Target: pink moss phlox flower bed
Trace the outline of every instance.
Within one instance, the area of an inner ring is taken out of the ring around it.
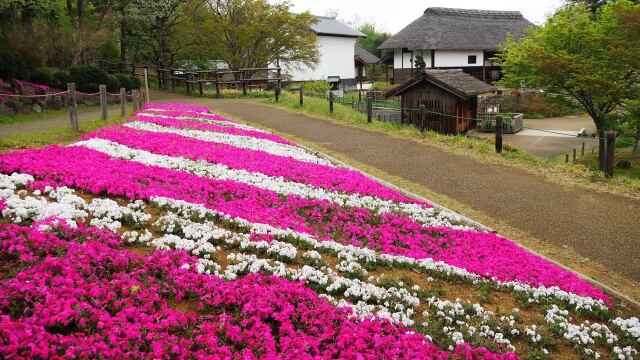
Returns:
[[[182,103],[168,103],[166,104],[152,103],[150,104],[145,104],[144,107],[145,110],[159,110],[166,111],[189,112],[193,112],[208,113],[209,111],[208,107],[198,105]]]
[[[148,199],[154,196],[167,197],[205,205],[209,208],[252,221],[308,233],[321,239],[370,248],[388,254],[409,256],[417,259],[432,258],[453,264],[480,275],[494,277],[502,281],[518,280],[533,286],[556,286],[567,291],[608,301],[607,296],[601,291],[575,275],[529,253],[511,241],[490,233],[439,228],[427,228],[408,218],[391,213],[377,214],[359,207],[342,207],[325,200],[312,200],[292,195],[286,196],[241,183],[203,178],[184,172],[148,166],[128,161],[111,159],[105,154],[84,148],[53,146],[43,149],[0,155],[0,169],[3,173],[24,172],[40,178],[30,186],[41,189],[47,186],[67,186],[82,189],[95,194],[106,194],[134,199]]]
[[[257,274],[230,282],[194,271],[198,259],[178,250],[158,251],[145,257],[124,250],[117,235],[79,224],[77,229],[51,223],[52,232],[42,232],[35,229],[47,221],[29,227],[0,224],[0,265],[5,275],[0,278],[0,358],[159,358],[234,359],[325,358],[361,359],[517,359],[513,353],[496,355],[483,348],[473,349],[464,343],[449,354],[438,349],[421,335],[411,332],[408,328],[381,320],[353,318],[349,310],[334,307],[300,283]]]
[[[246,130],[237,128],[212,124],[189,120],[181,120],[156,117],[142,116],[137,116],[136,121],[151,123],[166,127],[170,127],[178,129],[188,129],[204,131],[224,133],[242,136],[247,136],[271,141],[283,144],[292,145],[292,143],[278,136],[268,133],[263,132]]]
[[[100,138],[119,143],[134,148],[165,155],[182,157],[193,160],[203,160],[215,164],[223,164],[233,169],[240,169],[275,177],[282,177],[288,180],[336,191],[374,196],[384,199],[413,203],[419,203],[423,206],[431,207],[426,203],[407,198],[398,192],[385,187],[356,171],[313,163],[299,161],[290,157],[276,156],[266,152],[244,149],[221,143],[213,143],[168,133],[154,133],[118,126],[100,130],[86,135],[82,139]]]

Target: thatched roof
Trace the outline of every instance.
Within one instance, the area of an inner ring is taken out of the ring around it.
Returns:
[[[526,29],[533,26],[519,11],[494,11],[432,7],[425,10],[422,16],[407,26],[397,34],[380,45],[379,49],[407,48],[411,50],[439,49],[492,50],[498,50],[498,45],[505,42],[508,34],[519,40],[524,34]]]
[[[317,35],[347,37],[366,37],[366,35],[361,32],[354,29],[344,24],[332,17],[319,16],[315,16],[319,21],[311,25],[311,30],[317,34]]]
[[[430,69],[423,72],[425,73],[419,74],[408,80],[386,93],[384,97],[388,97],[401,95],[416,86],[425,82],[432,84],[440,88],[461,98],[467,98],[481,94],[493,92],[498,89],[464,72],[460,69],[442,70],[432,70]]]
[[[356,60],[359,61],[364,64],[376,64],[380,62],[380,58],[371,53],[357,45],[356,44],[354,51],[354,55]]]

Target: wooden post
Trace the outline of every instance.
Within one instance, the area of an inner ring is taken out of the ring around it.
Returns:
[[[244,96],[247,96],[247,85],[248,87],[246,76],[246,71],[242,71],[241,74],[242,81],[243,93]]]
[[[368,123],[371,123],[372,122],[373,112],[373,98],[371,93],[368,93],[367,96],[367,119]]]
[[[353,96],[351,99],[351,108],[352,110],[355,109],[355,99]]]
[[[203,80],[199,80],[198,83],[199,88],[199,92],[200,96],[204,96],[204,85]]]
[[[106,85],[99,85],[99,89],[100,95],[99,94],[101,109],[101,119],[106,121],[108,117],[107,100],[107,92]]]
[[[120,111],[121,115],[123,118],[126,117],[126,90],[123,86],[121,89],[120,87]]]
[[[146,103],[149,103],[150,101],[150,97],[148,79],[148,69],[146,65],[144,68],[144,73],[145,91],[145,97]]]
[[[219,98],[221,97],[220,80],[220,75],[216,70],[215,77],[216,85],[215,83],[216,89],[216,97]]]
[[[303,85],[301,85],[299,91],[299,101],[300,107],[303,107],[304,105],[304,89]]]
[[[607,133],[606,140],[606,152],[605,175],[608,177],[613,177],[614,170],[615,152],[615,147],[616,137],[615,133],[611,132]]]
[[[500,116],[496,116],[496,132],[495,145],[496,153],[500,154],[503,150],[503,136],[502,121],[502,117]]]
[[[572,155],[572,159],[573,163],[576,163],[577,157],[577,149],[574,148],[573,151]]]
[[[134,78],[136,75],[136,66],[135,64],[131,64],[131,73]]]
[[[329,110],[332,115],[334,111],[334,94],[331,90],[329,93]]]
[[[138,94],[139,109],[141,110],[145,107],[143,106],[145,103],[145,97],[144,90],[142,89],[140,89],[138,93]]]
[[[138,90],[134,89],[131,90],[132,94],[132,98],[133,110],[135,112],[139,111],[138,96],[139,98]]]
[[[75,83],[68,83],[68,93],[70,101],[69,100],[70,114],[70,120],[71,126],[74,131],[78,131],[79,129],[78,119],[77,106],[77,100],[76,87]]]
[[[276,102],[279,102],[280,95],[281,89],[281,69],[278,65],[277,69],[277,73],[276,98]]]
[[[424,123],[426,119],[426,105],[422,103],[419,106],[419,123],[420,131],[423,132],[424,132],[425,128]]]
[[[565,162],[568,163],[569,163],[569,154],[565,154]]]
[[[585,142],[582,142],[581,149],[581,156],[584,157],[585,153]]]

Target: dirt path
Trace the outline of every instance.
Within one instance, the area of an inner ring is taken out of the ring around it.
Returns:
[[[341,125],[322,119],[262,105],[254,101],[240,100],[219,100],[210,102],[213,111],[217,111],[316,143],[323,147],[359,162],[426,187],[434,192],[442,194],[494,218],[503,220],[509,225],[529,233],[536,237],[560,246],[569,245],[582,256],[593,260],[637,282],[640,278],[640,227],[638,221],[640,202],[613,195],[598,193],[580,188],[564,188],[521,170],[499,165],[488,165],[409,140],[391,137],[384,134]]]

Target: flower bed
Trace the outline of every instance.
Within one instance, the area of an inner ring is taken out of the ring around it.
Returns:
[[[209,113],[207,108],[182,104],[151,104],[129,123],[88,134],[79,143],[0,155],[0,209],[5,220],[19,225],[0,225],[0,267],[7,274],[0,279],[0,355],[42,357],[56,355],[74,357],[232,357],[451,358],[516,358],[516,354],[540,358],[554,355],[635,357],[640,339],[639,319],[619,316],[605,293],[573,274],[527,252],[508,239],[467,227],[456,215],[408,198],[354,171],[342,168],[277,136]]]

